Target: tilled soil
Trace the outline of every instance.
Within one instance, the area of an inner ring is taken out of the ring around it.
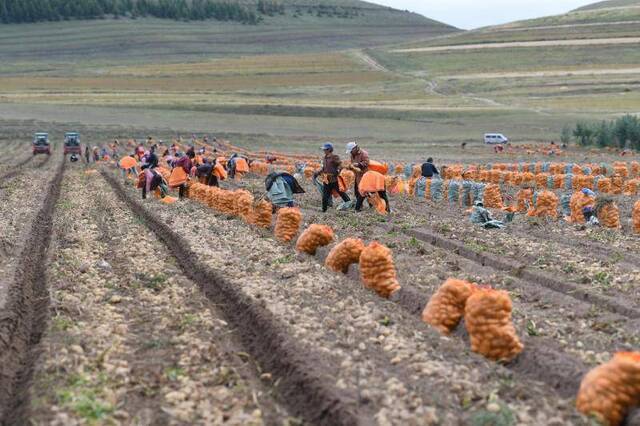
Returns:
[[[65,164],[60,159],[44,182],[45,190],[32,189],[33,197],[30,201],[34,204],[13,222],[6,225],[17,240],[12,252],[4,256],[2,266],[5,270],[5,282],[1,282],[0,307],[0,424],[23,424],[26,420],[27,393],[36,356],[34,352],[41,337],[45,325],[48,302],[46,282],[45,278],[47,250],[49,245],[52,226],[52,219],[59,194]],[[44,185],[32,176],[31,180]]]
[[[251,356],[242,351],[233,337],[233,332],[214,306],[200,293],[197,286],[184,276],[169,253],[140,220],[136,219],[108,188],[99,174],[86,174],[78,167],[66,173],[56,218],[52,262],[48,272],[52,302],[50,323],[41,345],[42,352],[31,391],[33,403],[31,421],[35,424],[83,424],[99,422],[105,424],[258,424],[279,422],[291,416],[271,396],[273,384],[269,376],[260,377]]]
[[[470,353],[468,347],[461,339],[441,337],[397,304],[380,299],[346,277],[340,277],[326,270],[313,259],[294,255],[292,247],[276,243],[268,233],[256,231],[238,221],[217,216],[209,209],[188,201],[169,207],[149,199],[143,204],[149,213],[156,215],[179,232],[187,240],[200,261],[215,269],[221,270],[257,303],[262,303],[278,318],[288,323],[289,332],[309,351],[324,353],[333,365],[336,386],[358,394],[361,408],[369,412],[380,423],[427,424],[439,421],[446,424],[460,424],[487,416],[512,416],[524,424],[580,424],[583,420],[573,411],[572,404],[538,381],[515,375],[510,371]]]

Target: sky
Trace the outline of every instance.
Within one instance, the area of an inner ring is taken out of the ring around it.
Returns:
[[[498,24],[519,20],[564,13],[581,6],[593,3],[599,0],[467,0],[366,0],[370,2],[389,6],[397,9],[408,10],[419,13],[427,17],[450,24],[463,29],[469,29]]]

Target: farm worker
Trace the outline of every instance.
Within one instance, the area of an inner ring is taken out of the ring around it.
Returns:
[[[84,154],[85,158],[85,161],[88,165],[90,162],[90,149],[88,145],[85,146]]]
[[[241,156],[234,152],[227,162],[227,170],[228,174],[231,179],[235,178],[236,173],[245,173],[249,171],[249,162],[246,157]]]
[[[272,173],[267,176],[265,180],[265,188],[267,192],[266,197],[276,207],[294,207],[294,194],[301,194],[306,192],[304,190],[299,184],[297,180],[293,176],[288,173],[283,172],[281,173]]]
[[[327,142],[320,148],[323,150],[324,154],[322,169],[315,172],[313,176],[314,180],[319,176],[322,175],[323,190],[322,195],[322,211],[326,212],[334,192],[338,194],[346,204],[350,201],[349,196],[341,189],[339,179],[340,179],[339,175],[341,167],[341,161],[339,156],[334,153],[334,147],[332,143]]]
[[[358,188],[360,195],[364,198],[366,197],[371,205],[376,208],[377,211],[382,214],[391,212],[390,205],[386,190],[386,181],[384,175],[378,172],[369,170],[363,175]]]
[[[125,156],[120,160],[119,165],[121,169],[123,178],[126,181],[127,176],[130,175],[139,176],[136,168],[137,164],[137,159],[133,156]]]
[[[490,212],[484,206],[482,201],[476,201],[472,209],[470,219],[471,223],[482,225],[486,229],[499,229],[504,227],[504,223],[500,221],[493,219]]]
[[[213,161],[205,158],[203,164],[199,165],[196,169],[196,173],[197,177],[203,180],[205,185],[219,187],[218,176],[214,173],[216,168],[215,159]]]
[[[356,142],[349,142],[346,147],[346,152],[351,158],[351,163],[350,167],[355,173],[355,177],[354,192],[356,196],[356,204],[355,208],[357,212],[361,211],[363,203],[365,199],[361,194],[358,188],[362,178],[367,171],[369,166],[369,158],[368,153],[359,147]]]
[[[421,165],[421,176],[426,178],[428,179],[432,179],[434,175],[438,175],[439,177],[439,172],[435,165],[433,163],[433,158],[429,157],[426,162]]]
[[[181,156],[178,160],[174,161],[173,167],[169,181],[170,188],[179,188],[179,198],[183,200],[186,190],[186,185],[191,168],[193,167],[192,160],[195,156],[194,151],[190,151],[185,155]]]
[[[142,198],[146,199],[147,193],[160,188],[162,199],[167,194],[168,189],[162,175],[155,170],[158,165],[158,158],[154,151],[155,151],[152,147],[151,151],[147,152],[143,158],[143,162],[141,166],[143,172],[139,179],[138,185],[142,190]]]

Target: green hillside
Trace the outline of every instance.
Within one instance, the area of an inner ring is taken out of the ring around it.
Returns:
[[[622,7],[635,6],[640,6],[640,1],[636,0],[609,0],[607,1],[603,1],[592,4],[576,9],[577,11],[586,10],[590,10],[606,8]]]

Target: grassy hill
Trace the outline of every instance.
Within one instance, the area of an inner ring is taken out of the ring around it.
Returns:
[[[501,105],[506,108],[527,110],[539,114],[553,114],[574,113],[601,117],[605,115],[640,111],[640,51],[637,47],[640,40],[640,8],[628,6],[613,9],[589,8],[560,15],[523,21],[456,34],[420,43],[413,42],[388,48],[375,50],[371,53],[381,64],[397,72],[420,77],[431,82],[444,95],[483,99],[493,105]],[[620,7],[624,2],[615,2]]]
[[[329,0],[345,7],[362,7],[357,15],[347,19],[317,15],[304,10],[315,2],[304,0],[287,5],[285,15],[268,16],[259,26],[213,22],[179,22],[155,19],[79,21],[1,26],[0,39],[0,65],[0,116],[122,125],[231,133],[235,140],[303,149],[327,138],[357,138],[367,143],[389,143],[406,153],[424,149],[424,143],[448,145],[476,141],[487,131],[502,131],[515,141],[557,140],[563,126],[584,119],[598,120],[626,112],[640,112],[640,24],[639,8],[581,10],[562,15],[519,22],[467,32],[412,14],[362,2]]]
[[[609,0],[607,1],[603,1],[592,4],[576,9],[577,11],[586,10],[590,10],[606,8],[624,7],[635,6],[640,6],[640,1],[636,0]]]

